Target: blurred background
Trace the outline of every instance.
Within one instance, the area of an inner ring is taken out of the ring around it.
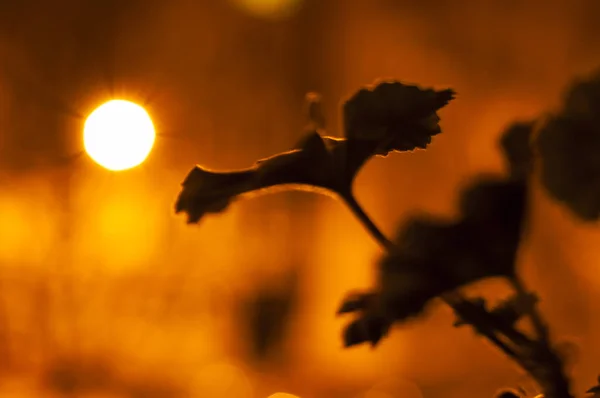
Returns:
[[[0,397],[91,397],[140,398],[205,397],[276,398],[368,397],[490,397],[499,388],[525,382],[514,366],[467,328],[452,328],[453,315],[443,306],[434,306],[425,318],[396,329],[378,348],[342,349],[340,332],[344,322],[333,315],[346,291],[370,287],[380,249],[340,203],[314,194],[290,192],[235,203],[226,214],[206,218],[199,226],[189,226],[171,210],[181,182],[194,163],[219,170],[250,166],[256,159],[290,148],[302,135],[304,94],[310,90],[322,93],[330,135],[339,135],[340,101],[380,77],[457,90],[459,98],[441,113],[443,130],[428,151],[393,155],[371,161],[358,178],[355,192],[368,211],[389,235],[413,210],[452,215],[461,185],[479,172],[502,172],[503,164],[495,140],[512,120],[533,118],[557,105],[562,91],[572,78],[600,66],[600,2],[593,0],[462,0],[459,5],[449,0],[195,0],[55,0],[7,0],[0,2]],[[537,189],[533,199],[530,237],[523,247],[520,267],[528,283],[543,296],[542,307],[557,339],[575,342],[573,375],[577,394],[593,384],[600,369],[599,313],[600,305],[600,227],[582,225]],[[117,173],[103,169],[81,153],[84,118],[98,105],[113,98],[129,99],[146,107],[159,133],[152,153],[140,167]],[[501,284],[491,281],[473,287],[494,296],[505,293]]]

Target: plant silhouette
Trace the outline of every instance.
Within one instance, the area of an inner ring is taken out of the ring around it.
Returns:
[[[541,181],[551,196],[563,203],[577,216],[588,221],[597,221],[600,217],[600,159],[597,155],[597,150],[600,146],[600,70],[585,80],[577,81],[566,93],[561,109],[555,114],[545,119],[535,135],[536,148],[540,155],[541,165]]]
[[[345,102],[342,109],[344,138],[332,138],[323,134],[325,123],[318,94],[307,95],[309,122],[304,138],[289,151],[256,162],[254,166],[243,170],[215,171],[199,166],[194,167],[185,179],[175,205],[176,213],[187,213],[188,223],[198,223],[206,214],[222,212],[236,199],[255,193],[267,193],[279,189],[305,189],[330,194],[344,202],[385,250],[385,255],[378,261],[378,281],[371,291],[350,293],[342,302],[337,314],[354,316],[343,330],[343,342],[348,347],[368,343],[374,346],[389,333],[392,326],[421,315],[431,300],[440,298],[452,308],[456,315],[455,326],[469,326],[508,356],[534,379],[546,398],[568,398],[572,395],[562,359],[537,308],[538,297],[524,286],[515,265],[516,254],[527,228],[530,184],[532,178],[539,177],[550,196],[564,203],[576,215],[589,222],[600,218],[600,160],[595,151],[600,145],[600,73],[587,80],[576,83],[567,94],[563,105],[557,114],[536,120],[516,123],[506,129],[499,143],[507,164],[508,175],[483,175],[476,178],[462,190],[459,206],[460,216],[452,220],[426,214],[413,215],[403,223],[394,240],[388,240],[353,197],[352,184],[361,167],[372,157],[427,148],[433,137],[441,132],[438,111],[454,99],[455,91],[427,89],[397,81],[381,81],[360,90]],[[468,284],[491,277],[502,277],[513,289],[512,295],[495,306],[489,306],[484,297],[467,297],[459,290]],[[521,396],[517,391],[505,390],[497,396]],[[532,331],[527,333],[518,327],[527,321]],[[597,395],[598,386],[587,391]],[[540,163],[539,176],[535,170]]]

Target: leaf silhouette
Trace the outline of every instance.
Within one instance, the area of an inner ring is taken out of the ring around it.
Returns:
[[[177,199],[175,207],[176,213],[183,212],[188,213],[188,223],[197,223],[205,214],[223,212],[231,202],[241,195],[259,191],[279,185],[302,185],[306,187],[318,187],[334,189],[336,183],[335,179],[332,154],[325,141],[318,133],[310,133],[293,150],[258,161],[252,168],[227,172],[213,171],[197,166],[190,172],[182,184],[183,188]]]
[[[597,397],[600,396],[600,374],[597,378],[597,384],[586,391],[587,394],[592,394],[593,397]]]
[[[524,295],[514,295],[503,301],[492,309],[492,314],[500,318],[507,324],[513,325],[529,313],[539,300],[536,294],[531,293]]]
[[[563,203],[576,215],[583,220],[594,221],[600,219],[600,158],[596,155],[600,149],[600,72],[596,72],[588,79],[574,84],[567,93],[560,111],[546,120],[540,128],[536,143],[541,159],[541,180],[548,193],[555,199]]]
[[[477,309],[480,312],[489,312],[487,308],[487,304],[485,299],[481,297],[474,297],[476,298],[464,299],[459,303],[459,309],[466,305],[473,309]],[[469,324],[470,323],[461,317],[459,315],[453,324],[454,327],[461,327]]]
[[[538,298],[534,293],[530,293],[524,296],[518,295],[513,295],[499,303],[490,310],[487,309],[486,300],[481,297],[470,299],[471,304],[478,307],[483,311],[487,311],[499,321],[506,325],[514,326],[514,324],[527,315],[532,307],[538,302]],[[453,325],[456,327],[462,326],[468,324],[462,319],[458,319]]]
[[[366,310],[373,304],[376,299],[376,294],[371,292],[355,292],[349,294],[343,301],[340,307],[337,312],[338,315],[359,311]]]
[[[455,96],[455,92],[450,89],[439,91],[431,89],[423,89],[415,85],[409,85],[396,81],[385,81],[370,87],[363,88],[344,103],[343,110],[343,115],[345,135],[346,139],[369,143],[378,143],[376,154],[385,155],[392,151],[407,151],[419,148],[424,150],[431,141],[431,137],[441,132],[437,111],[449,103]]]
[[[343,109],[344,115],[346,139],[339,139],[320,135],[318,131],[324,124],[324,118],[320,112],[320,98],[314,94],[307,95],[309,117],[311,130],[292,150],[258,161],[250,168],[225,172],[214,171],[200,166],[193,168],[185,179],[175,205],[175,213],[185,212],[188,217],[188,223],[197,223],[207,214],[223,212],[235,198],[252,193],[273,192],[274,188],[320,190],[336,194],[346,198],[351,196],[353,181],[362,166],[373,156],[386,155],[391,151],[403,151],[426,147],[432,136],[441,132],[436,111],[448,103],[455,96],[452,90],[436,91],[426,90],[396,82],[388,82],[360,91],[346,102]]]
[[[255,170],[253,169],[231,172],[219,172],[213,171],[196,166],[187,176],[182,184],[183,188],[177,199],[175,206],[176,214],[185,211],[188,215],[188,223],[197,223],[206,213],[219,213],[225,210],[236,196],[252,190],[254,185],[253,178]]]
[[[511,277],[515,273],[514,263],[520,236],[525,203],[525,188],[521,183],[491,179],[481,179],[463,192],[461,203],[462,219],[456,222],[451,222],[431,217],[416,217],[409,221],[401,232],[397,240],[399,249],[387,257],[381,264],[381,279],[384,295],[387,291],[395,310],[394,317],[399,320],[419,312],[430,299],[477,280],[489,277],[502,276]]]
[[[520,241],[525,222],[528,191],[527,182],[523,180],[505,180],[496,178],[492,176],[482,176],[475,180],[462,193],[459,206],[467,229],[472,229],[479,238],[473,237],[472,250],[478,253],[481,260],[486,262],[485,268],[493,269],[500,275],[512,276],[514,272],[513,264],[516,251]]]
[[[349,323],[343,330],[343,340],[345,348],[365,343],[369,343],[374,347],[387,333],[391,325],[390,320],[381,311],[379,295],[373,292],[354,292],[347,295],[337,312],[338,315],[353,313],[358,313],[354,320]]]
[[[344,347],[350,347],[366,343],[370,343],[374,348],[387,333],[391,324],[386,318],[366,312],[351,322],[344,328],[343,335]]]
[[[491,277],[515,277],[515,259],[523,224],[527,192],[525,182],[518,180],[505,180],[487,177],[481,178],[463,191],[460,205],[462,217],[456,221],[425,215],[414,216],[406,222],[397,236],[394,247],[380,262],[377,295],[367,294],[352,294],[342,305],[340,312],[360,311],[361,316],[351,324],[351,331],[346,330],[354,339],[364,335],[364,322],[387,325],[384,321],[376,323],[372,319],[402,322],[422,313],[431,300],[475,281]]]
[[[501,137],[500,144],[504,157],[507,161],[510,177],[516,179],[523,179],[528,177],[531,173],[533,169],[533,160],[534,158],[533,147],[531,143],[536,122],[533,121],[515,123],[508,127]]]

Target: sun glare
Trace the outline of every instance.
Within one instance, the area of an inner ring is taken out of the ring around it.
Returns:
[[[84,147],[89,156],[97,163],[109,170],[118,171],[129,169],[139,165],[147,158],[153,146],[155,139],[155,131],[153,123],[149,115],[144,108],[134,103],[123,100],[112,100],[96,108],[86,120],[84,127]]]

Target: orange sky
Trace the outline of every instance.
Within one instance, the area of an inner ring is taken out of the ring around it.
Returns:
[[[502,164],[495,142],[503,127],[512,120],[537,115],[556,105],[561,91],[571,78],[600,64],[600,31],[592,18],[600,12],[597,0],[516,1],[464,0],[460,8],[448,0],[398,1],[304,1],[299,8],[265,17],[266,7],[253,15],[237,2],[108,0],[87,2],[26,0],[0,5],[0,330],[0,349],[11,353],[2,378],[34,377],[51,367],[56,356],[113,357],[123,385],[158,374],[201,397],[209,370],[258,398],[280,390],[306,397],[358,397],[379,381],[408,380],[389,394],[418,394],[409,380],[416,382],[425,397],[485,396],[519,379],[512,365],[466,329],[452,329],[450,311],[440,306],[424,319],[394,331],[379,349],[341,350],[340,332],[343,322],[333,316],[340,300],[349,289],[368,288],[380,250],[342,205],[329,198],[303,193],[285,193],[234,204],[226,214],[208,218],[199,226],[186,226],[183,217],[175,217],[171,208],[182,178],[196,162],[217,170],[247,167],[256,159],[290,148],[302,134],[304,93],[322,92],[330,135],[339,135],[338,104],[354,90],[380,77],[391,77],[425,85],[456,88],[457,100],[441,112],[443,131],[428,151],[372,160],[356,181],[356,195],[388,234],[413,210],[453,214],[458,189],[473,173],[501,170]],[[597,275],[599,229],[575,222],[566,211],[539,192],[535,195],[532,236],[523,248],[523,273],[544,296],[543,306],[558,335],[572,335],[584,345],[574,379],[579,392],[596,378],[600,345],[594,341],[600,279]],[[108,173],[85,157],[71,157],[81,151],[82,116],[115,94],[143,104],[152,116],[159,134],[152,155],[140,167],[121,174]],[[287,270],[299,269],[300,296],[283,349],[284,361],[259,367],[245,356],[245,341],[235,309],[239,300],[268,282],[276,285]],[[504,289],[491,281],[479,287],[496,296]]]

